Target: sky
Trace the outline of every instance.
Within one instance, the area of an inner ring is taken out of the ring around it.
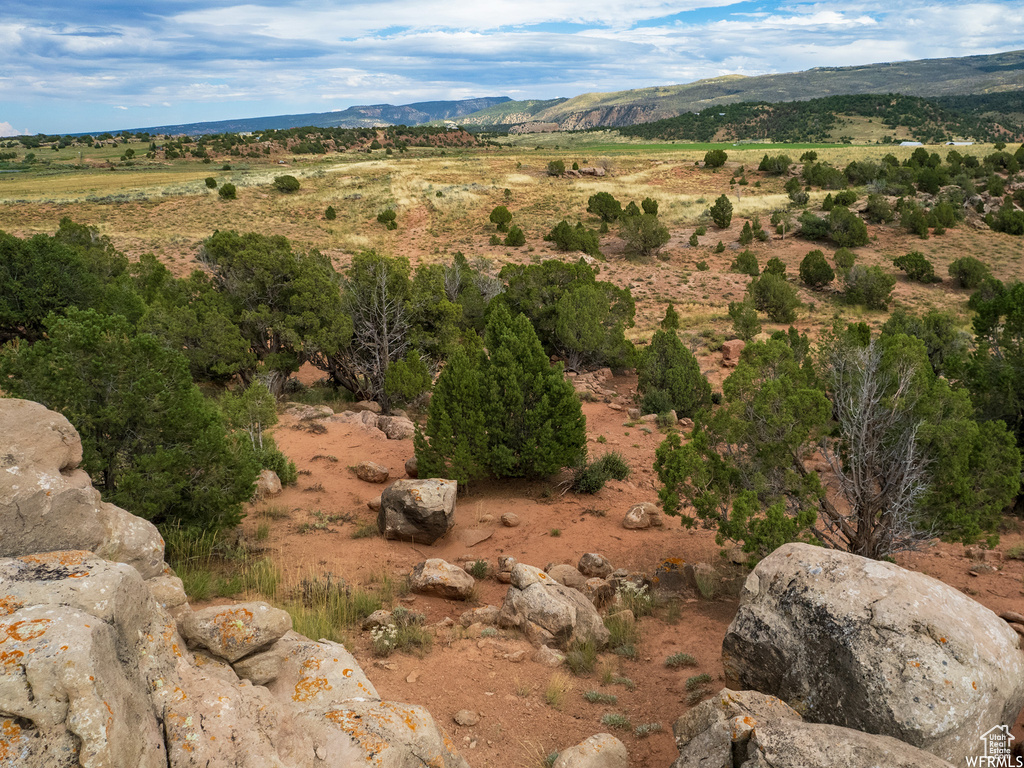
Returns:
[[[540,99],[681,83],[728,74],[756,75],[837,66],[994,53],[1024,48],[1024,1],[958,2],[951,0],[834,0],[830,3],[711,0],[664,2],[657,0],[380,0],[372,3],[331,0],[77,0],[1,0],[0,5],[0,135],[96,132],[182,123],[337,110],[355,105],[502,96]]]

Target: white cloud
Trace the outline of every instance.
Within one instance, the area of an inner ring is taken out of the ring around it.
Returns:
[[[27,135],[27,132],[23,132],[16,129],[8,122],[0,122],[0,137],[11,137],[23,135]]]

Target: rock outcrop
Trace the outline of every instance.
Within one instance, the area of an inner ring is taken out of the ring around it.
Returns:
[[[441,538],[453,527],[456,501],[457,485],[455,481],[440,479],[409,480],[396,480],[383,492],[377,520],[378,529],[386,538],[429,545]]]
[[[951,768],[951,764],[929,753],[887,736],[873,735],[832,725],[805,723],[797,712],[778,699],[752,691],[724,690],[690,710],[675,723],[674,732],[680,756],[671,768],[821,768],[879,768]]]
[[[608,643],[609,633],[593,603],[580,591],[560,584],[542,570],[517,562],[511,570],[511,584],[498,617],[498,625],[505,627],[516,627],[522,630],[535,645],[548,645],[566,649],[576,641],[593,640],[600,649]]]
[[[152,525],[100,500],[84,472],[75,470],[83,452],[77,435],[65,418],[31,402],[0,399],[0,424],[4,424],[0,484],[0,768],[100,768],[106,766],[161,768],[310,768],[333,766],[469,768],[445,734],[422,707],[383,701],[344,645],[309,640],[291,631],[289,614],[262,603],[215,607],[194,613],[188,605],[179,580],[163,561],[163,542]],[[184,628],[192,648],[178,632]]]
[[[891,736],[957,764],[984,751],[980,735],[998,724],[1012,725],[1024,702],[1024,655],[1018,649],[1017,635],[995,614],[941,581],[890,564],[804,544],[786,544],[761,561],[745,582],[739,608],[722,645],[727,681],[734,687],[756,690],[779,697],[794,706],[808,720]]]

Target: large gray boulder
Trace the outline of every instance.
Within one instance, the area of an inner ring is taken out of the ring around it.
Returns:
[[[730,686],[769,693],[792,704],[808,720],[891,736],[960,765],[966,757],[983,754],[982,734],[998,724],[1012,725],[1024,702],[1024,657],[1018,649],[1017,635],[991,611],[940,581],[890,564],[805,544],[788,544],[761,561],[745,582],[738,611],[723,641],[723,663]]]
[[[515,587],[516,579],[508,590],[498,617],[499,626],[520,628],[536,644],[554,645],[565,650],[576,641],[593,640],[600,649],[607,645],[610,635],[594,605],[585,595],[575,589],[562,585],[541,572],[544,578],[530,583],[523,588]],[[516,569],[522,568],[522,564],[517,564]]]
[[[396,481],[383,492],[381,499],[381,507],[377,517],[378,528],[385,538],[430,545],[447,534],[454,525],[457,485],[455,481],[443,479],[403,479]]]
[[[412,570],[409,577],[409,585],[413,592],[433,594],[447,599],[460,600],[465,600],[472,595],[475,585],[475,579],[460,567],[449,563],[439,558],[431,558],[416,565]]]
[[[874,735],[832,725],[805,723],[797,712],[778,699],[752,691],[724,690],[690,710],[675,722],[674,733],[681,754],[671,768],[861,768],[951,768],[951,764],[929,753],[887,736]]]
[[[579,744],[561,751],[554,763],[552,768],[627,768],[628,764],[627,750],[624,744],[614,736],[606,733],[602,733],[591,736]]]
[[[147,579],[163,573],[163,541],[154,525],[102,500],[91,484],[88,474],[78,468],[82,458],[82,445],[78,434],[64,416],[32,401],[0,398],[0,421],[3,443],[0,447],[0,557],[64,550],[88,550],[106,559],[131,564]]]
[[[275,642],[292,628],[292,618],[287,612],[262,602],[255,602],[213,606],[186,614],[180,625],[186,640],[194,647],[198,646],[229,662],[234,662]]]

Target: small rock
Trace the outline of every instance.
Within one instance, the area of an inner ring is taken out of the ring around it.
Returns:
[[[551,584],[553,580],[543,571],[539,568],[522,563],[517,563],[512,567],[511,576],[511,583],[520,590],[524,590],[531,585],[537,583]]]
[[[999,614],[1000,618],[1010,623],[1015,623],[1024,624],[1024,614],[1013,611],[1006,611]]]
[[[421,670],[414,670],[406,677],[406,682],[410,684],[417,682],[421,674]]]
[[[582,591],[586,578],[573,566],[564,564],[549,565],[546,571],[549,576],[565,586],[580,590]]]
[[[384,609],[375,611],[365,618],[362,623],[361,628],[366,631],[392,623],[392,615],[390,611]]]
[[[627,409],[627,416],[632,420],[638,420],[641,415],[640,409],[633,407]]]
[[[554,649],[546,645],[541,645],[533,656],[533,661],[549,667],[556,667],[562,664],[565,658],[565,655]]]
[[[258,498],[266,498],[278,495],[282,492],[282,484],[277,474],[273,470],[263,469],[260,473],[256,485],[256,494]]]
[[[363,461],[356,465],[355,472],[358,478],[366,482],[381,484],[385,482],[389,479],[389,470],[385,467],[372,461]]]
[[[468,710],[461,710],[456,713],[455,714],[453,719],[458,725],[466,727],[471,727],[477,724],[480,719],[479,715],[475,712]]]
[[[381,406],[377,403],[373,401],[364,400],[358,402],[353,405],[353,408],[358,411],[369,411],[376,414],[380,414],[382,410]]]
[[[381,416],[378,421],[378,428],[382,430],[389,440],[402,440],[411,439],[415,433],[415,426],[410,419],[396,416]]]
[[[502,524],[506,527],[514,528],[520,526],[520,519],[515,513],[503,513],[500,519]]]
[[[661,521],[661,516],[655,504],[648,502],[642,502],[632,506],[627,512],[622,523],[623,527],[629,530],[637,530],[650,528],[653,524],[652,513]]]
[[[513,663],[520,663],[525,659],[526,655],[526,651],[521,649],[515,652],[505,655],[507,660]]]
[[[408,477],[414,479],[418,478],[418,464],[417,457],[414,455],[405,462],[404,468]]]
[[[431,593],[447,599],[465,600],[470,596],[475,585],[475,580],[461,568],[451,564],[439,558],[431,558],[415,566],[410,575],[409,581],[411,589],[416,592]]]
[[[381,498],[383,498],[379,495],[367,501],[368,508],[374,511],[379,511],[381,507]]]
[[[579,562],[578,569],[584,576],[590,577],[605,578],[611,574],[613,569],[608,560],[601,555],[596,553],[586,553],[581,558]]]
[[[182,622],[182,628],[186,639],[190,643],[207,649],[213,654],[230,662],[234,662],[248,654],[275,642],[292,628],[292,619],[288,613],[262,602],[251,602],[224,606],[214,606],[187,614]]]
[[[657,414],[647,414],[640,417],[639,421],[646,424],[652,424],[656,423],[658,418]]]

